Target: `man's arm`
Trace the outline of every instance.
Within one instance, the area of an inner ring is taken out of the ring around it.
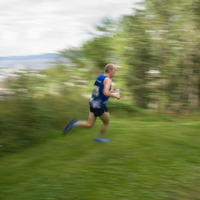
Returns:
[[[120,95],[118,94],[113,93],[109,91],[112,81],[109,77],[106,77],[104,81],[104,87],[103,94],[108,97],[113,97],[119,99],[120,99]]]

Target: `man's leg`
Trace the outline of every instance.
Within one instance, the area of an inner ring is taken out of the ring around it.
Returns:
[[[94,125],[96,120],[96,116],[95,118],[94,113],[90,112],[89,114],[88,121],[81,121],[76,125],[79,126],[83,127],[92,128]]]
[[[103,135],[107,129],[109,124],[110,119],[110,115],[109,112],[104,112],[103,115],[102,115],[99,117],[103,123],[102,128],[101,126],[100,133],[99,131],[100,136],[104,136]]]
[[[79,121],[81,120],[77,121],[76,119],[72,119],[65,127],[63,133],[63,135],[65,135],[74,127],[79,126],[83,127],[92,128],[96,120],[96,116],[95,118],[94,113],[90,112],[89,114],[88,121]]]

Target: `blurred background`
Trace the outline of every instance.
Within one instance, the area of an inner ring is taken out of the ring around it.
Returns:
[[[91,93],[91,89],[96,76],[104,72],[104,68],[107,63],[114,63],[117,67],[117,73],[113,80],[113,88],[121,88],[121,101],[112,100],[109,104],[112,113],[121,117],[126,117],[130,115],[149,113],[153,115],[165,114],[186,116],[199,110],[200,102],[200,70],[199,66],[200,60],[200,3],[195,0],[176,0],[170,1],[146,0],[141,2],[130,1],[126,6],[128,14],[117,13],[107,17],[101,16],[91,31],[89,39],[82,41],[81,45],[64,48],[56,52],[30,56],[12,56],[14,51],[18,55],[18,48],[12,48],[12,54],[8,47],[6,51],[9,56],[0,57],[0,110],[1,150],[8,151],[18,146],[29,144],[32,139],[40,140],[43,134],[35,135],[39,130],[44,132],[51,128],[61,129],[66,122],[73,116],[84,117],[88,111],[88,103]],[[60,5],[49,1],[45,1],[46,8],[48,15],[55,5]],[[16,10],[11,6],[11,17],[22,8],[18,6]],[[112,13],[109,8],[105,14]],[[30,5],[39,5],[29,1]],[[91,10],[90,17],[95,16]],[[2,24],[3,27],[10,24]]]
[[[0,44],[0,141],[0,199],[66,200],[70,199],[99,200],[107,199],[166,200],[184,199],[198,200],[200,195],[200,158],[199,134],[200,100],[200,0],[108,0],[104,1],[80,0],[43,0],[39,1],[27,0],[8,0],[0,2],[1,11],[0,16]],[[92,140],[102,123],[98,120],[93,129],[73,129],[71,133],[65,137],[61,136],[63,128],[69,120],[75,117],[79,119],[86,120],[88,116],[90,99],[93,85],[96,77],[104,72],[104,68],[107,63],[112,63],[116,65],[117,71],[112,84],[113,89],[119,88],[121,93],[121,100],[109,99],[108,106],[111,116],[111,122],[107,133],[114,141],[108,144],[96,144]]]

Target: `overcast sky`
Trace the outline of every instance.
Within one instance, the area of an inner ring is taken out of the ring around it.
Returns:
[[[5,56],[9,56],[30,55],[56,52],[67,48],[79,46],[85,41],[91,38],[91,34],[88,32],[94,32],[94,28],[103,17],[108,17],[114,19],[116,19],[122,15],[127,14],[131,14],[136,6],[136,2],[142,1],[140,0],[62,0],[0,0],[0,57]]]

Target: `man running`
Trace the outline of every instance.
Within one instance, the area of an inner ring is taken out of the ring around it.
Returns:
[[[107,107],[107,102],[110,96],[115,98],[120,99],[120,94],[115,91],[116,90],[111,90],[111,86],[112,80],[111,80],[114,76],[116,72],[116,67],[112,64],[107,64],[105,67],[105,72],[103,75],[99,75],[96,80],[94,84],[92,93],[92,97],[90,100],[90,111],[88,119],[88,121],[82,121],[74,119],[73,119],[65,126],[64,131],[64,135],[68,133],[73,127],[78,126],[90,128],[92,128],[94,125],[97,117],[99,117],[103,123],[96,139],[94,140],[97,142],[107,142],[111,141],[111,139],[107,139],[103,137],[104,134],[107,129],[109,122],[110,116]]]

